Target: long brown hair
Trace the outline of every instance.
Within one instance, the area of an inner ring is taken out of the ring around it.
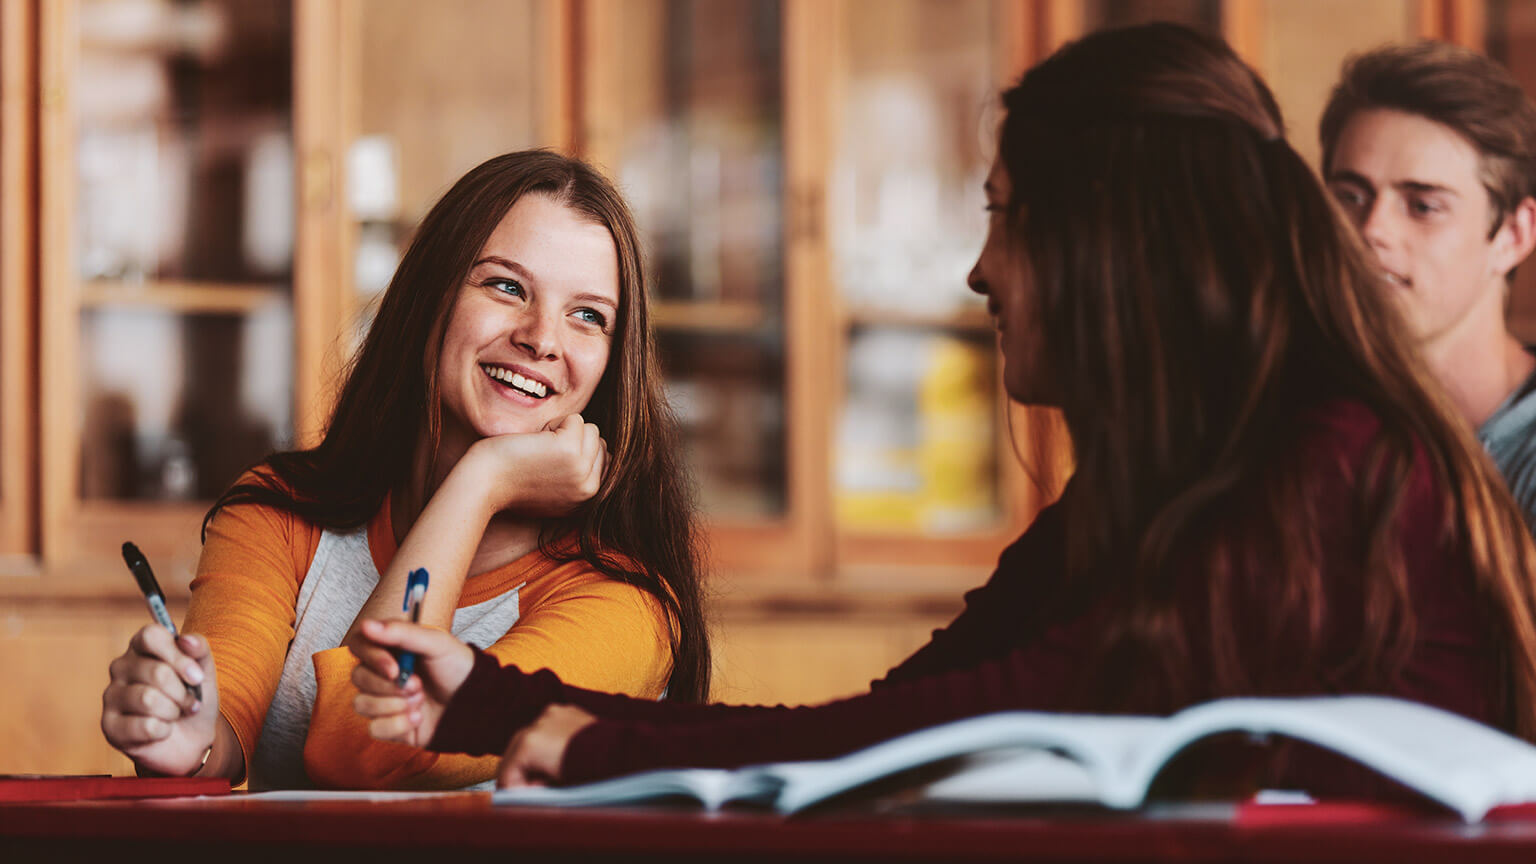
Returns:
[[[547,521],[540,535],[541,550],[557,559],[584,560],[603,573],[646,590],[664,605],[672,624],[673,668],[667,691],[670,699],[700,702],[708,693],[710,662],[702,609],[699,541],[691,492],[682,469],[675,421],[666,404],[649,317],[641,247],[630,211],[611,183],[585,163],[542,149],[496,156],[468,172],[437,202],[421,223],[384,296],[362,345],[352,360],[323,440],[314,449],[274,453],[256,469],[275,478],[276,484],[241,482],[224,493],[205,517],[204,528],[222,506],[247,502],[279,507],[328,529],[355,530],[376,514],[390,491],[406,487],[420,442],[436,454],[442,426],[438,384],[433,375],[447,323],[476,256],[503,217],[523,195],[543,194],[611,232],[618,258],[620,302],[608,366],[582,417],[600,428],[611,452],[600,491],[568,518]],[[559,542],[574,536],[574,552]]]
[[[1442,543],[1468,563],[1503,667],[1498,703],[1506,726],[1536,738],[1536,558],[1522,516],[1479,447],[1422,367],[1372,260],[1284,135],[1280,112],[1266,85],[1221,41],[1178,26],[1158,24],[1094,34],[1055,53],[1005,93],[999,157],[1013,182],[1007,217],[1033,270],[1044,351],[1075,451],[1077,472],[1064,498],[1069,586],[1117,599],[1102,658],[1105,686],[1139,689],[1139,699],[1169,707],[1197,698],[1248,692],[1308,664],[1316,683],[1385,686],[1399,671],[1415,638],[1399,519],[1405,486],[1418,463],[1446,493]],[[1301,437],[1308,408],[1334,396],[1361,402],[1381,420],[1356,474],[1354,501],[1319,502],[1315,477],[1298,476],[1284,458]],[[1323,620],[1349,611],[1323,608],[1323,579],[1347,581],[1359,590],[1358,639],[1335,668],[1323,668]],[[1361,528],[1357,573],[1323,572],[1322,538],[1340,513]],[[1268,650],[1238,651],[1266,635],[1236,632],[1239,608],[1266,609],[1274,629]],[[1189,662],[1195,642],[1209,644],[1215,667],[1195,674]],[[1208,611],[1194,612],[1177,604],[1195,579]],[[1275,655],[1294,636],[1301,654]]]

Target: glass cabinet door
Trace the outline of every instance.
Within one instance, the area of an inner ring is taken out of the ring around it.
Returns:
[[[682,424],[687,457],[704,511],[717,523],[765,523],[784,518],[788,504],[785,376],[781,4],[775,0],[630,0],[607,2],[588,3],[583,33],[588,58],[578,134],[584,153],[620,185],[634,211],[642,235],[669,398]]]
[[[417,223],[457,179],[479,163],[499,154],[538,146],[565,147],[563,84],[570,71],[564,65],[565,22],[553,4],[539,0],[442,0],[425,9],[415,0],[371,0],[348,3],[341,31],[350,46],[350,65],[343,74],[346,160],[343,182],[346,226],[341,279],[350,285],[342,306],[353,348],[366,328]]]
[[[58,557],[104,557],[125,538],[184,560],[196,554],[197,516],[244,468],[293,440],[293,303],[294,195],[292,5],[282,0],[82,0],[43,4],[43,353],[45,541]]]
[[[987,231],[982,186],[992,159],[1000,81],[1016,64],[1002,35],[1015,23],[1004,4],[985,0],[847,0],[836,5],[832,114],[839,119],[831,147],[827,199],[830,264],[841,325],[841,397],[834,419],[832,489],[841,565],[921,563],[959,565],[995,557],[998,546],[987,540],[1014,528],[1013,457],[1008,448],[994,337],[983,299],[969,290],[965,281]]]

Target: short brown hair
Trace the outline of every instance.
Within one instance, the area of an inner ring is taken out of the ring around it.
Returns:
[[[1536,107],[1506,69],[1489,58],[1463,47],[1432,41],[1387,46],[1348,58],[1321,119],[1319,134],[1323,153],[1322,166],[1325,177],[1331,170],[1335,149],[1344,126],[1356,112],[1373,109],[1392,109],[1424,117],[1452,129],[1469,141],[1480,154],[1479,177],[1489,194],[1495,215],[1491,230],[1496,232],[1506,214],[1527,197],[1536,196]]]

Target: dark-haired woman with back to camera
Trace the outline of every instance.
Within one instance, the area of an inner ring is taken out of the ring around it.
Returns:
[[[629,210],[610,183],[583,163],[542,150],[492,158],[466,175],[431,209],[405,255],[348,375],[323,441],[315,449],[274,454],[240,479],[211,509],[182,638],[156,625],[144,627],[112,665],[101,720],[106,737],[145,773],[249,778],[251,788],[356,787],[457,788],[491,779],[496,759],[455,756],[374,740],[353,710],[353,649],[368,657],[357,627],[365,619],[399,617],[410,570],[430,573],[420,621],[484,648],[492,662],[544,670],[586,687],[649,699],[696,702],[707,695],[709,658],[702,620],[694,516],[654,355],[638,241]],[[206,702],[198,703],[184,684],[200,684]]]
[[[437,750],[504,754],[501,783],[574,783],[647,768],[744,764],[829,757],[934,723],[1002,709],[1162,713],[1223,696],[1380,693],[1426,702],[1532,739],[1536,734],[1536,560],[1519,511],[1478,447],[1419,365],[1384,281],[1303,160],[1285,141],[1279,109],[1265,84],[1219,40],[1167,24],[1098,33],[1057,51],[1002,96],[1006,111],[985,192],[991,227],[969,284],[989,300],[1012,399],[1062,409],[1078,467],[1066,490],[1003,555],[989,583],[968,595],[964,613],[863,695],[807,708],[652,704],[580,690],[549,674],[507,669],[443,633],[393,622],[363,622],[367,640],[422,652],[421,676],[396,689],[386,654],[358,666],[359,708],[379,738],[420,740]]]

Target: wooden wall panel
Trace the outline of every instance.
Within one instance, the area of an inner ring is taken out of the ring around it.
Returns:
[[[0,669],[5,669],[8,697],[0,702],[0,740],[7,742],[0,750],[0,773],[101,773],[132,775],[131,762],[108,745],[100,730],[101,695],[106,685],[108,664],[125,649],[133,632],[151,620],[143,603],[83,604],[72,607],[9,603],[0,615]],[[185,611],[179,604],[170,611],[179,620]]]
[[[1353,0],[1344,4],[1327,0],[1287,0],[1264,3],[1259,13],[1263,35],[1257,67],[1272,88],[1287,122],[1289,138],[1298,152],[1316,168],[1319,159],[1318,122],[1346,55],[1375,47],[1383,43],[1415,39],[1419,34],[1418,5],[1410,0]]]
[[[865,691],[870,683],[927,641],[932,630],[947,623],[951,616],[899,615],[867,617],[852,614],[758,617],[722,617],[714,624],[714,699],[737,704],[812,704]]]

